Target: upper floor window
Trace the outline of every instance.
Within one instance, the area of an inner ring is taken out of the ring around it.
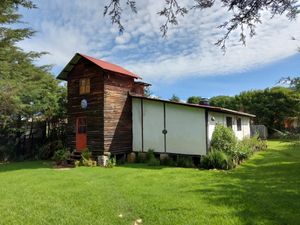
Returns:
[[[233,125],[232,121],[232,117],[226,117],[226,126],[232,129],[232,125]]]
[[[237,131],[241,131],[242,129],[241,118],[237,118]]]
[[[90,93],[90,79],[88,78],[83,78],[79,80],[79,92],[80,96],[82,94],[86,94]]]

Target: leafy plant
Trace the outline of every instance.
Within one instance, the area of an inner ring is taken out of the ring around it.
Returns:
[[[70,155],[71,155],[67,148],[61,148],[63,149],[58,150],[55,152],[53,157],[52,158],[56,163],[57,165],[61,165],[65,163],[66,161],[66,160],[70,159]]]
[[[139,163],[146,163],[147,159],[146,161],[146,154],[143,152],[137,152],[136,162]]]
[[[219,125],[216,125],[215,129],[212,135],[211,143],[211,148],[215,150],[223,151],[228,154],[230,154],[235,148],[237,143],[237,139],[232,129],[223,126],[223,125],[217,124]]]
[[[194,167],[193,161],[191,156],[182,155],[178,155],[177,158],[176,166],[177,165],[179,167],[185,167],[187,168]]]
[[[61,140],[56,140],[54,141],[50,141],[39,148],[38,154],[38,158],[44,160],[51,158],[57,150],[65,148]]]
[[[87,148],[83,150],[81,154],[81,157],[84,159],[89,160],[90,159],[92,155],[91,151]]]
[[[177,166],[177,164],[176,160],[173,159],[173,157],[169,156],[167,157],[166,157],[160,161],[160,164],[165,166],[169,166],[172,167]]]
[[[114,168],[112,167],[116,166],[116,158],[117,157],[113,156],[111,157],[110,157],[106,166],[108,168]]]
[[[157,159],[156,158],[154,152],[154,150],[153,149],[149,149],[146,154],[146,163],[150,166],[156,166],[160,165],[160,161]]]
[[[200,163],[201,167],[208,169],[226,169],[224,170],[230,169],[235,167],[235,163],[234,163],[233,159],[224,152],[217,150],[211,150],[207,155],[202,157]]]

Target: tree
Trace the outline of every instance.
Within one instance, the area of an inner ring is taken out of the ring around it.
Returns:
[[[169,100],[173,102],[180,102],[180,98],[174,94],[173,94],[171,98]]]
[[[281,84],[286,84],[290,87],[289,88],[298,92],[300,92],[300,77],[283,77],[285,78],[281,78],[278,83]]]
[[[237,107],[235,105],[234,101],[234,97],[228,96],[217,96],[210,98],[210,105],[215,106],[221,107],[223,108],[236,109]]]
[[[249,36],[251,37],[255,35],[255,29],[257,24],[261,23],[261,14],[266,11],[270,12],[271,18],[275,16],[284,14],[291,20],[293,20],[299,12],[299,5],[297,0],[251,0],[247,1],[243,0],[220,0],[223,8],[227,9],[231,13],[231,17],[226,21],[225,21],[218,27],[224,29],[225,33],[223,37],[216,42],[216,45],[220,46],[225,52],[226,45],[226,41],[229,37],[232,31],[239,29],[240,31],[240,40],[244,45],[246,41],[246,31],[249,30]],[[160,28],[162,36],[166,36],[170,25],[178,25],[178,16],[184,16],[193,10],[204,10],[211,7],[215,4],[215,0],[193,0],[193,6],[182,5],[185,1],[175,0],[164,0],[165,4],[164,8],[158,12],[158,15],[164,17],[164,22]],[[104,16],[109,14],[112,24],[116,24],[121,32],[125,31],[121,21],[123,6],[120,4],[125,2],[129,7],[133,13],[137,13],[136,0],[110,0],[108,4],[104,8]]]
[[[199,96],[192,96],[187,99],[187,103],[194,104],[199,104],[201,100],[201,97]]]
[[[240,94],[233,97],[227,96],[219,96],[211,98],[210,103],[215,106],[222,107],[245,112],[250,113],[256,115],[255,122],[257,124],[261,124],[265,125],[269,128],[270,134],[274,131],[273,129],[284,130],[284,122],[286,118],[293,117],[298,117],[300,110],[300,94],[290,89],[282,87],[276,87],[274,88],[267,88],[263,90],[254,90],[242,92]]]
[[[31,1],[25,0],[2,0],[0,10],[0,102],[0,146],[9,146],[14,150],[13,154],[21,150],[21,138],[29,129],[29,135],[33,140],[33,125],[36,120],[48,122],[61,116],[64,110],[65,96],[65,87],[59,85],[59,83],[49,71],[50,66],[45,66],[39,67],[34,64],[34,60],[46,53],[26,52],[16,46],[17,42],[33,35],[33,31],[27,28],[20,29],[15,26],[21,19],[21,15],[17,13],[18,7],[23,7],[31,9],[36,7]],[[0,156],[2,147],[0,150]]]

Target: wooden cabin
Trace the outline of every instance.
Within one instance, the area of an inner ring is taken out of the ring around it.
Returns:
[[[144,87],[150,85],[140,81],[139,76],[121,67],[92,57],[77,53],[66,66],[58,76],[58,79],[67,81],[68,91],[68,105],[67,109],[68,119],[67,133],[68,147],[72,150],[81,151],[86,148],[90,149],[95,157],[109,152],[114,155],[125,154],[135,151],[147,151],[152,148],[155,152],[194,155],[205,155],[208,150],[211,136],[216,124],[220,123],[233,129],[236,135],[240,139],[250,136],[250,120],[254,115],[222,108],[205,105],[198,105],[172,102],[144,97]]]
[[[68,118],[67,133],[68,147],[80,151],[88,147],[96,155],[100,155],[106,152],[110,152],[114,154],[130,152],[132,149],[132,133],[131,110],[131,100],[127,93],[132,92],[138,94],[143,94],[145,83],[141,82],[134,82],[141,77],[123,68],[116,65],[81,54],[77,53],[56,78],[67,81],[68,93],[68,103],[67,110]]]

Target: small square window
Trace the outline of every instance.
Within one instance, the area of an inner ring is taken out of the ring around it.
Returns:
[[[90,79],[88,78],[83,78],[79,80],[79,93],[80,95],[85,94],[89,94],[90,92]]]
[[[86,129],[87,125],[86,118],[78,118],[77,123],[78,123],[77,125],[78,129],[78,133],[82,134],[85,133],[86,133]]]

